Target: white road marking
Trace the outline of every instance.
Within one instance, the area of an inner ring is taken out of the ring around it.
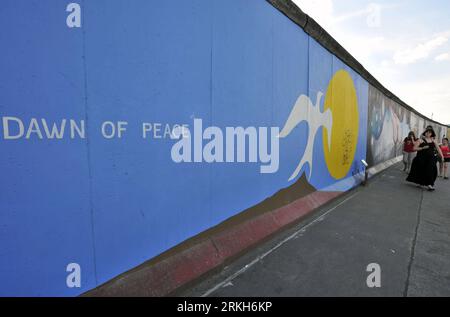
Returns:
[[[233,285],[232,282],[235,278],[239,276],[256,264],[279,248],[286,243],[293,239],[298,237],[298,235],[304,233],[306,229],[318,222],[320,222],[324,220],[326,216],[337,208],[353,198],[361,192],[358,191],[335,206],[319,216],[313,220],[313,221],[302,227],[297,231],[279,243],[274,247],[268,251],[259,256],[239,270],[215,286],[204,293],[201,297],[206,297],[210,295],[219,289],[226,285],[231,286]]]

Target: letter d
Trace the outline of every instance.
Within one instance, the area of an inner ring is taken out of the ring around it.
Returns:
[[[3,117],[3,131],[4,139],[8,139],[10,140],[14,139],[18,139],[22,137],[24,133],[24,127],[23,122],[19,119],[15,117]],[[19,129],[19,133],[17,135],[13,135],[10,133],[9,126],[9,121],[15,121],[18,125]]]

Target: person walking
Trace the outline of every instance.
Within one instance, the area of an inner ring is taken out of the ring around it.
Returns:
[[[403,143],[403,161],[404,167],[403,171],[407,172],[408,174],[410,171],[411,165],[414,158],[416,154],[416,150],[415,152],[414,147],[415,142],[417,142],[417,139],[414,132],[412,130],[405,139]]]
[[[448,138],[444,138],[440,147],[440,149],[443,155],[443,159],[441,164],[440,162],[440,176],[444,178],[446,180],[448,180],[448,168],[450,161],[450,151],[449,140]]]
[[[422,135],[422,138],[416,141],[414,145],[414,150],[416,150],[417,154],[412,163],[410,172],[406,180],[421,186],[426,186],[429,191],[434,191],[435,189],[434,185],[438,175],[437,164],[437,159],[435,155],[435,150],[442,157],[441,149],[435,140],[436,134],[432,128],[428,127]]]

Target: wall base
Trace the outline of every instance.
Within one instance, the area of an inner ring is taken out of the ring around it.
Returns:
[[[218,233],[200,241],[183,246],[184,243],[169,251],[167,256],[159,256],[160,260],[151,260],[97,288],[86,293],[81,296],[147,296],[158,297],[168,295],[179,288],[213,270],[219,268],[248,249],[255,246],[279,231],[293,224],[315,209],[344,193],[338,192],[321,192],[317,191],[280,208],[263,214],[235,225],[227,230],[217,230]]]

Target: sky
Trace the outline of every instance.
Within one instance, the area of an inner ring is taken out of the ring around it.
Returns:
[[[446,0],[382,0],[378,1],[358,0],[293,0],[303,11],[312,17],[348,51],[377,79],[388,89],[405,102],[426,116],[444,124],[450,124],[450,1]]]

